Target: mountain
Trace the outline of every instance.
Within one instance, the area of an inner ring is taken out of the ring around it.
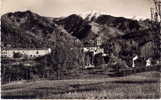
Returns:
[[[109,25],[110,26],[115,27],[125,32],[129,32],[137,30],[141,27],[140,26],[138,22],[139,21],[134,20],[121,17],[115,17],[108,15],[101,15],[96,19],[96,23]]]
[[[114,17],[109,15],[97,14],[88,14],[86,18],[82,18],[81,16],[75,14],[69,15],[71,16],[57,18],[47,17],[41,16],[37,14],[30,11],[24,11],[26,12],[22,12],[8,13],[6,14],[1,17],[2,27],[2,44],[4,47],[25,48],[33,48],[50,47],[55,48],[58,44],[58,46],[62,45],[62,47],[66,47],[66,46],[70,48],[79,47],[87,44],[90,46],[94,46],[93,42],[94,44],[98,39],[102,40],[102,45],[106,45],[111,41],[121,41],[120,43],[114,42],[120,45],[124,45],[122,41],[123,41],[127,42],[132,41],[138,45],[137,48],[139,49],[147,43],[154,40],[159,41],[160,41],[160,35],[158,29],[159,29],[156,23],[153,23],[148,20],[140,21],[125,18],[121,17]],[[89,19],[93,18],[94,19],[90,20]],[[74,42],[77,41],[77,43]]]
[[[29,11],[25,11],[27,12],[20,12],[10,13],[3,15],[1,20],[2,24],[2,42],[5,46],[10,45],[16,47],[23,48],[27,47],[28,48],[34,48],[49,47],[58,41],[56,40],[62,37],[57,35],[61,35],[64,37],[62,38],[67,38],[69,39],[64,39],[64,42],[67,42],[73,44],[76,38],[75,38],[71,36],[64,30],[59,26],[54,23],[51,18],[43,17]],[[72,41],[69,40],[74,40]]]
[[[157,60],[161,57],[160,48],[161,39],[161,35],[159,32],[159,28],[158,23],[153,22],[149,20],[137,20],[129,19],[121,17],[115,17],[113,16],[100,14],[100,15],[93,14],[89,14],[85,19],[80,16],[75,14],[65,17],[56,18],[41,16],[33,12],[29,11],[19,12],[20,11],[12,13],[7,13],[1,16],[1,35],[2,39],[1,44],[2,49],[9,48],[22,48],[26,49],[31,48],[52,48],[52,53],[43,57],[41,57],[33,61],[40,64],[37,66],[31,70],[37,70],[36,74],[40,77],[44,75],[41,75],[42,69],[45,74],[47,73],[54,75],[53,73],[61,74],[65,76],[70,74],[74,76],[82,74],[82,69],[85,65],[85,61],[84,59],[86,55],[83,53],[81,48],[88,46],[91,47],[97,47],[96,43],[100,40],[100,48],[103,48],[106,54],[106,57],[104,57],[99,54],[94,57],[95,62],[97,67],[101,65],[107,64],[108,66],[103,67],[111,67],[113,62],[116,62],[119,66],[123,66],[123,68],[127,67],[131,67],[132,62],[132,58],[137,54],[142,58],[146,59],[151,57]]]
[[[62,70],[63,68],[67,68],[69,64],[67,63],[72,62],[74,63],[69,65],[69,67],[74,68],[72,67],[80,66],[82,59],[80,58],[84,56],[82,55],[80,51],[80,47],[82,47],[82,44],[80,40],[70,34],[62,27],[58,25],[54,22],[54,18],[44,17],[30,11],[24,11],[26,12],[21,12],[9,13],[5,14],[1,17],[2,27],[2,35],[1,33],[2,39],[2,46],[1,46],[3,49],[8,48],[21,48],[28,49],[32,48],[37,49],[46,48],[50,48],[52,49],[52,53],[41,59],[44,59],[37,62],[47,67],[50,66],[51,69],[54,65],[56,68],[58,64],[62,64],[61,66]],[[44,65],[47,64],[44,62],[48,62],[48,65]],[[50,59],[50,61],[48,60],[46,59]]]
[[[72,15],[71,15],[65,18],[58,21],[54,21],[59,25],[62,25],[63,26],[66,31],[67,29],[67,32],[71,34],[73,36],[79,39],[85,38],[88,34],[89,31],[91,27],[88,23],[84,20],[83,19],[81,16],[74,14]]]

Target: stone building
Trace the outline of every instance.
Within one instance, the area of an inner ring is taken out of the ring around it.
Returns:
[[[47,54],[51,53],[51,49],[50,48],[44,49],[17,49],[13,48],[15,49],[2,49],[1,52],[1,57],[10,58],[14,58],[14,55],[19,53],[20,54],[25,56],[29,58],[31,58],[43,56]]]

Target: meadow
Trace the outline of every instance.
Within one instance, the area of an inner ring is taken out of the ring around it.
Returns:
[[[105,78],[103,77],[97,78],[81,79],[61,80],[46,80],[32,81],[28,82],[24,81],[6,84],[2,85],[2,98],[8,98],[6,99],[13,98],[29,98],[54,99],[104,99],[130,99],[128,98],[136,99],[140,99],[142,98],[147,99],[156,98],[160,98],[160,72],[152,71],[148,72],[144,72],[130,75],[122,77],[109,77]]]

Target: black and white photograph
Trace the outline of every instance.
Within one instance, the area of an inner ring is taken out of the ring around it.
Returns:
[[[2,99],[64,99],[87,99],[95,100],[106,99],[161,99],[161,85],[160,81],[161,77],[161,0],[0,0],[0,16],[1,54],[0,59],[1,63],[1,91],[0,95]]]

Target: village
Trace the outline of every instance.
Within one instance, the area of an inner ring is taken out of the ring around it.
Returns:
[[[52,52],[51,48],[44,48],[40,49],[42,48],[36,49],[28,49],[14,48],[12,49],[2,49],[1,52],[1,57],[4,58],[19,60],[22,59],[32,59],[30,60],[40,57],[42,57],[51,53]],[[101,54],[101,55],[103,58],[109,55],[105,53],[104,49],[100,47],[102,45],[102,41],[99,39],[94,43],[96,45],[92,46],[86,46],[82,48],[80,48],[83,54],[85,55],[84,58],[85,63],[84,68],[86,69],[91,68],[95,68],[94,60],[96,55]],[[139,67],[138,60],[142,58],[139,58],[139,55],[136,54],[131,60],[132,63],[130,67],[132,68],[137,67]],[[149,67],[152,66],[152,60],[154,59],[150,58],[148,58],[141,61],[145,62],[145,67]],[[158,59],[155,64],[156,65],[160,64],[160,62]]]

